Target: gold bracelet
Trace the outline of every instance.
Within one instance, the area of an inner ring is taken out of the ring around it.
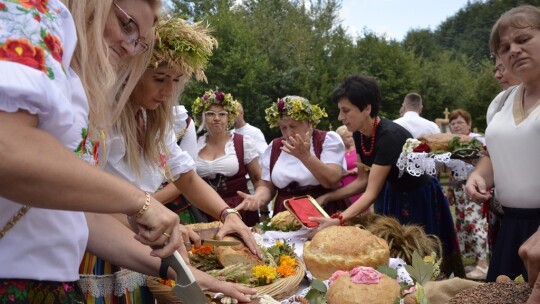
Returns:
[[[130,216],[129,217],[129,218],[134,219],[140,218],[148,209],[150,204],[151,198],[151,197],[150,193],[146,192],[145,193],[145,202],[141,209],[136,213]]]

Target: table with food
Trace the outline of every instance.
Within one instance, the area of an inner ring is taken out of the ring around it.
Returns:
[[[484,283],[446,275],[440,271],[442,245],[436,236],[426,234],[420,225],[402,225],[395,218],[365,212],[348,221],[342,226],[333,226],[318,231],[302,222],[299,215],[287,210],[274,215],[271,219],[253,228],[252,232],[265,257],[261,259],[251,253],[238,236],[228,236],[218,242],[191,249],[189,253],[190,264],[221,280],[252,286],[258,291],[252,303],[290,304],[299,303],[358,304],[362,303],[379,304],[473,303],[480,304],[505,303],[525,303],[532,289],[522,280],[500,276],[495,283]],[[455,177],[465,179],[474,162],[485,150],[474,139],[462,136],[439,135],[407,141],[397,166],[412,174],[435,173],[438,166],[443,165],[458,173]],[[159,303],[181,303],[174,295],[169,284],[157,278],[148,278],[148,285]],[[212,238],[221,226],[221,222],[190,224],[192,229],[204,238]],[[214,294],[208,294],[209,303],[237,303],[236,300]]]

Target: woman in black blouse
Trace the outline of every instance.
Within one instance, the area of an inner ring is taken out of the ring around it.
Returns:
[[[340,214],[335,214],[329,219],[315,219],[323,227],[340,224],[370,207],[375,201],[375,213],[395,217],[403,224],[417,224],[423,226],[427,234],[433,234],[439,237],[443,244],[443,257],[442,270],[448,274],[452,272],[458,276],[463,276],[464,272],[453,222],[448,203],[437,180],[427,174],[415,177],[404,172],[400,178],[396,164],[406,140],[413,137],[406,129],[387,119],[378,116],[381,98],[379,86],[373,79],[360,75],[353,75],[346,78],[333,92],[332,99],[338,106],[340,111],[338,118],[352,132],[360,162],[365,165],[359,165],[358,178],[349,185],[319,197],[317,201],[322,204],[326,202],[348,197],[364,191],[362,196],[347,209]]]

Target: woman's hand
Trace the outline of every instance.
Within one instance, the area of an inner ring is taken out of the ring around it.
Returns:
[[[529,282],[529,284],[533,289],[533,290],[526,304],[540,303],[540,280],[538,275],[540,271],[540,230],[537,230],[528,240],[521,245],[518,252],[527,270]]]
[[[487,189],[486,182],[484,178],[479,174],[473,171],[467,180],[465,187],[465,192],[468,198],[473,201],[478,203],[482,203],[486,201],[492,197],[491,193]]]
[[[235,214],[229,214],[225,219],[223,225],[219,230],[216,235],[216,239],[221,239],[225,236],[229,234],[237,233],[242,239],[251,252],[257,256],[262,259],[262,254],[251,232],[250,228],[247,227],[240,217]]]
[[[200,285],[203,290],[208,290],[215,293],[221,292],[226,296],[236,299],[240,302],[251,302],[251,298],[246,295],[255,295],[256,293],[255,289],[238,284],[222,281],[219,280],[199,270],[192,268],[193,274],[197,281]]]
[[[294,136],[290,136],[287,141],[284,140],[282,141],[283,145],[281,148],[281,150],[297,158],[302,161],[306,160],[311,156],[310,149],[310,133],[309,131],[303,136],[297,134]]]
[[[316,231],[319,231],[325,228],[332,226],[338,226],[340,225],[340,221],[339,219],[331,218],[326,218],[322,217],[322,218],[309,217],[309,220],[320,223],[319,224],[319,225],[316,229]]]
[[[263,202],[255,196],[253,195],[248,194],[241,191],[237,191],[237,194],[244,200],[234,209],[239,210],[258,211],[261,206],[265,204]]]
[[[344,176],[353,175],[357,175],[358,173],[358,168],[356,167],[350,170],[347,170],[344,175]]]
[[[153,198],[150,198],[150,203],[147,210],[138,218],[130,218],[130,222],[136,234],[135,239],[144,244],[155,248],[151,253],[151,255],[164,258],[171,255],[178,248],[183,247],[184,254],[186,254],[184,243],[179,226],[179,217],[163,205]]]

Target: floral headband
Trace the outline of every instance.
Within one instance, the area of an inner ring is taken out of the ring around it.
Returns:
[[[186,21],[180,18],[170,18],[165,20],[161,20],[156,29],[156,40],[151,59],[148,68],[156,68],[165,66],[173,68],[183,72],[185,77],[190,78],[193,73],[195,78],[200,81],[206,81],[206,77],[204,71],[212,54],[213,50],[218,44],[216,39],[210,35],[211,30],[207,27],[199,23],[190,24]]]
[[[231,127],[234,123],[235,120],[238,115],[238,110],[239,104],[233,97],[230,93],[226,93],[216,90],[209,90],[204,93],[202,97],[197,97],[192,106],[192,112],[194,116],[195,123],[198,125],[202,125],[202,117],[203,113],[207,111],[213,104],[222,106],[229,114],[228,117],[228,126]]]
[[[268,108],[265,111],[266,115],[265,118],[271,128],[278,127],[279,123],[285,116],[300,121],[307,121],[311,123],[315,126],[319,123],[322,117],[328,117],[327,113],[317,105],[312,105],[306,98],[298,96],[286,96],[286,97],[279,99]]]

